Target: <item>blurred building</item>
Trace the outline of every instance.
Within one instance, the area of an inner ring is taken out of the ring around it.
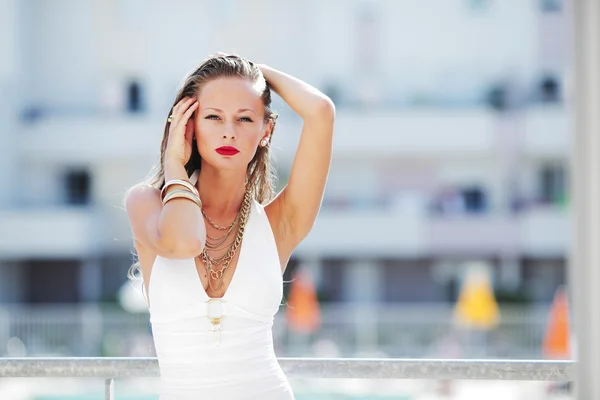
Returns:
[[[301,262],[314,268],[321,298],[333,301],[372,301],[395,302],[453,301],[464,261],[484,259],[492,264],[496,291],[543,301],[551,299],[556,287],[564,282],[566,255],[569,249],[567,162],[570,140],[569,112],[565,104],[569,69],[568,6],[560,0],[380,0],[290,1],[272,0],[168,1],[114,0],[2,0],[0,8],[0,302],[48,303],[111,300],[124,280],[132,259],[132,242],[122,200],[126,189],[146,176],[157,159],[166,114],[184,74],[216,50],[236,53],[296,75],[324,90],[338,105],[334,157],[323,206],[314,230],[296,251],[289,270]],[[274,107],[282,114],[273,141],[282,186],[287,178],[302,123],[278,98]]]

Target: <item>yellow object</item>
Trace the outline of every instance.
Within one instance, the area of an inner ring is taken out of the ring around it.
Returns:
[[[475,267],[470,269],[462,287],[454,312],[456,322],[464,326],[475,329],[487,330],[495,328],[499,322],[500,318],[498,306],[490,283],[489,274],[485,268]]]

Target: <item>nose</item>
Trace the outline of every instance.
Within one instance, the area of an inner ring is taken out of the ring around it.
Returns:
[[[234,130],[233,124],[229,123],[227,123],[224,128],[223,135],[223,139],[230,139],[234,140],[236,137],[235,128]]]

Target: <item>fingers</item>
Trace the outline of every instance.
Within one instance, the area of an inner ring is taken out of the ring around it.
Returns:
[[[187,122],[191,116],[196,110],[198,106],[198,101],[195,101],[187,110],[183,115],[182,114],[181,120],[183,123],[187,123]]]
[[[176,110],[179,111],[184,108],[185,108],[195,100],[195,97],[187,96],[185,96],[178,102],[174,108],[174,113]]]
[[[183,114],[195,103],[198,103],[194,97],[185,97],[178,102],[173,109],[172,116],[172,120],[173,118],[172,124],[181,120]]]
[[[172,113],[173,117],[180,117],[184,110],[185,110],[195,101],[195,97],[184,97],[177,103],[173,109]]]

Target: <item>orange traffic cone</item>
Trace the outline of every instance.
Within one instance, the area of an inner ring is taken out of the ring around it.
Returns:
[[[568,299],[566,291],[563,286],[556,291],[552,305],[550,310],[549,319],[543,342],[542,349],[543,354],[548,358],[555,359],[565,359],[570,358],[570,339],[569,318]]]
[[[320,310],[314,283],[310,273],[307,269],[300,268],[294,275],[287,301],[288,305],[286,314],[289,328],[293,331],[303,333],[310,333],[314,332],[320,328]]]

